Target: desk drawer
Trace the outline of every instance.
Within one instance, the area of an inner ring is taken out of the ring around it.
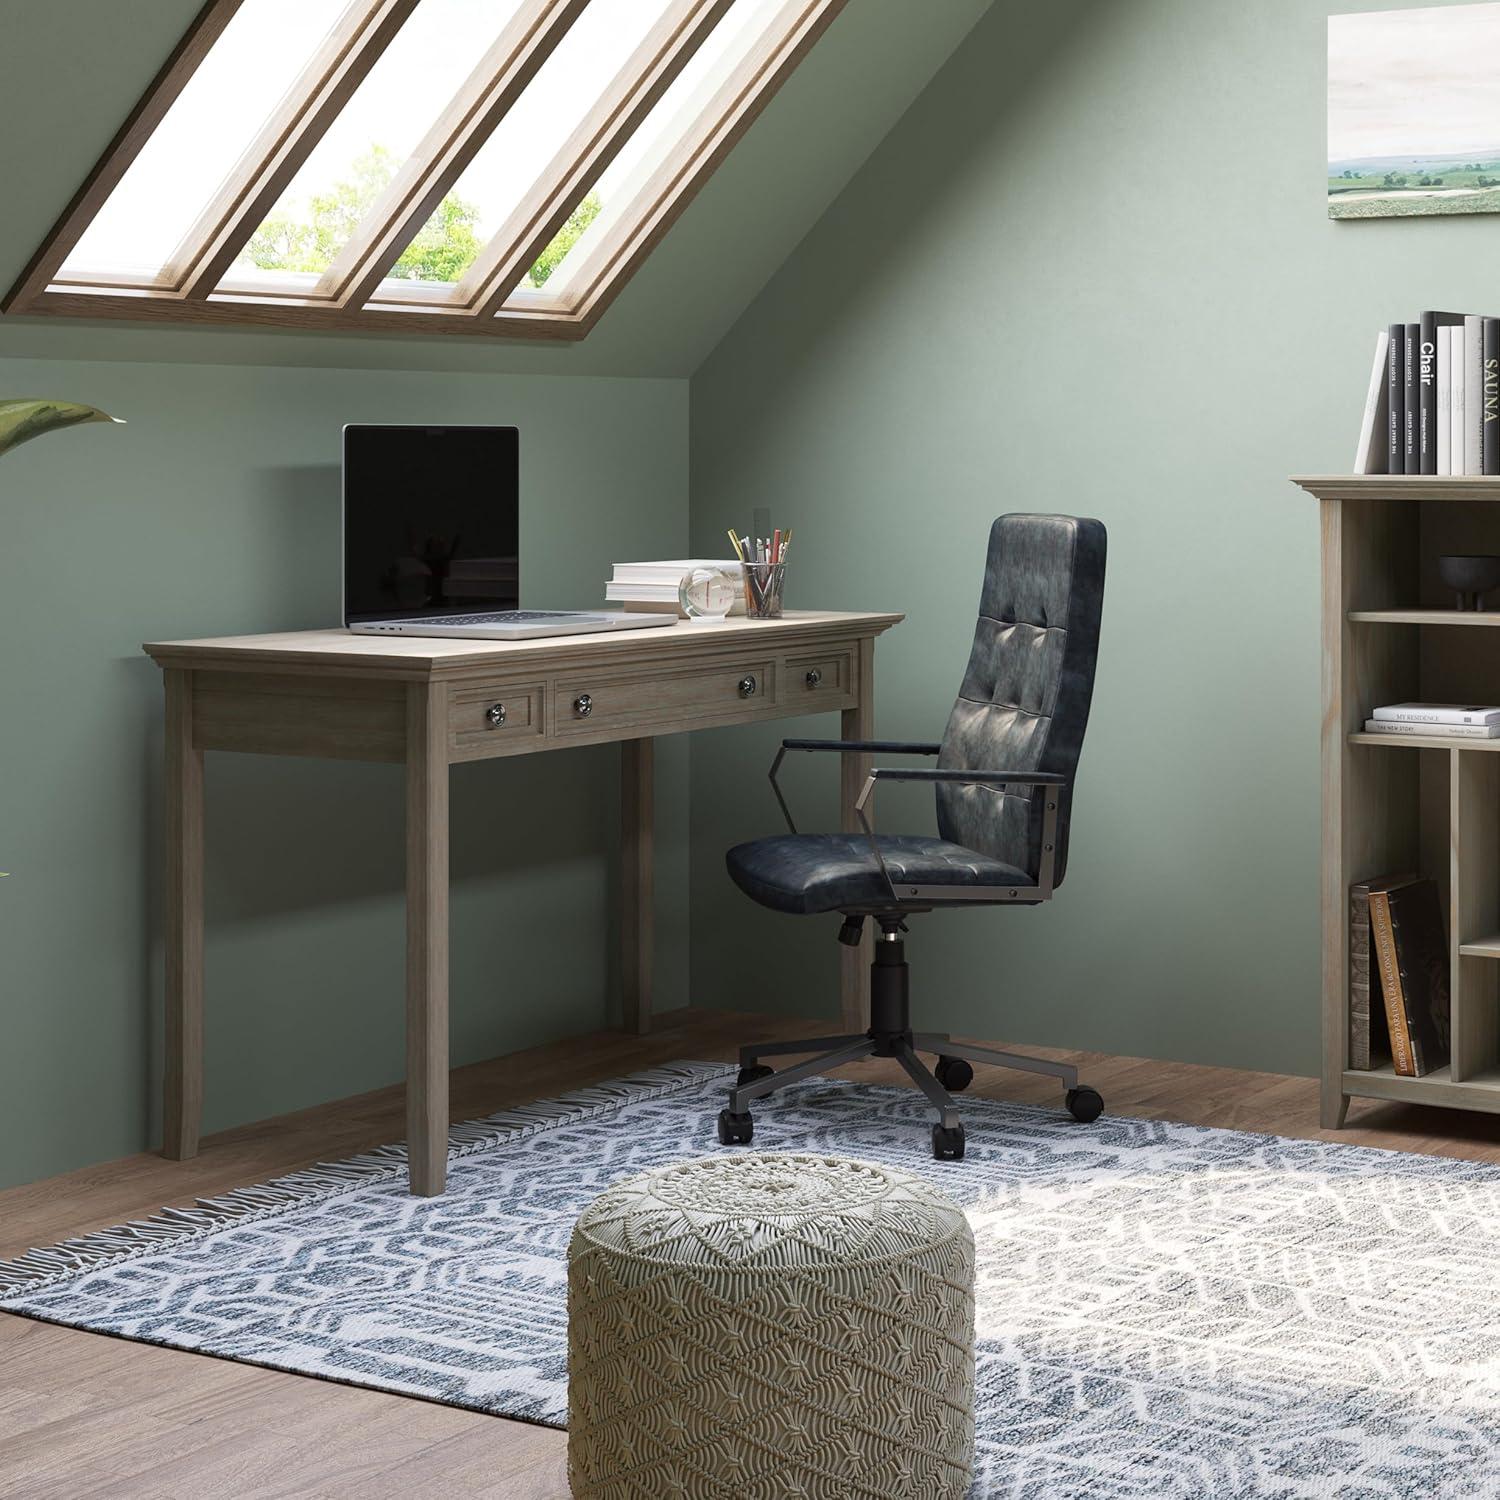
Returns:
[[[609,738],[622,729],[638,727],[648,732],[669,732],[706,723],[726,723],[756,717],[777,707],[777,675],[774,659],[758,658],[717,665],[695,665],[673,669],[560,677],[554,682],[554,737],[559,738]]]
[[[793,702],[805,702],[806,711],[812,712],[852,706],[853,652],[847,649],[787,657],[785,665],[786,675],[786,693],[789,705]]]
[[[544,731],[545,690],[541,683],[525,684],[507,683],[455,688],[450,697],[448,720],[451,760],[475,759],[536,749]]]

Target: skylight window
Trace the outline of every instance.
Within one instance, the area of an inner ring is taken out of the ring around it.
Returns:
[[[581,337],[837,12],[844,0],[295,0],[211,0],[5,302],[5,310],[335,327],[375,327]]]

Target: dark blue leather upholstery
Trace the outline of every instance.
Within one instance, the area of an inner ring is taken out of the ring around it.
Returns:
[[[991,527],[979,614],[966,672],[943,738],[939,769],[1061,773],[1071,784],[1061,793],[1054,884],[1061,884],[1066,868],[1071,792],[1089,714],[1099,636],[1106,558],[1106,529],[1096,519],[1020,514],[999,517]],[[936,785],[938,836],[879,836],[894,881],[925,885],[1033,885],[1040,865],[1042,811],[1048,788],[1003,788],[959,781]],[[730,876],[754,900],[773,909],[802,914],[891,907],[890,890],[863,835],[780,835],[736,846],[726,855]]]
[[[864,834],[777,835],[738,846],[728,852],[729,871],[739,887],[763,906],[797,915],[891,905],[890,890]],[[1034,879],[1021,870],[932,836],[877,835],[892,881],[931,885],[1002,884],[1034,886]]]
[[[1058,515],[1019,514],[1000,517],[992,525],[979,614],[968,666],[944,735],[939,768],[1055,771],[1074,781],[1091,704],[1105,577],[1106,531],[1099,521]],[[1044,789],[997,787],[958,783],[937,787],[937,827],[945,839],[1029,870],[1038,869]],[[1072,788],[1061,794],[1055,884],[1060,885],[1065,875]]]

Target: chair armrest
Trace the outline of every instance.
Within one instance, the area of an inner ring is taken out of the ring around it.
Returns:
[[[994,771],[957,768],[940,769],[924,768],[874,768],[870,774],[870,779],[911,780],[938,782],[962,782],[980,784],[1054,785],[1068,785],[1067,778],[1059,773]]]
[[[775,797],[790,832],[795,835],[798,831],[779,785],[778,774],[786,752],[819,751],[894,754],[937,755],[942,747],[938,743],[873,740],[838,740],[784,739],[775,757],[768,773]]]
[[[781,748],[786,751],[830,751],[925,755],[937,755],[941,749],[940,743],[875,740],[828,740],[784,739]]]

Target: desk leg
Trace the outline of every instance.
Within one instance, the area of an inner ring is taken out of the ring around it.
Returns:
[[[621,899],[620,922],[623,1029],[642,1035],[650,1030],[654,949],[654,739],[642,738],[622,742],[621,839]]]
[[[873,938],[869,922],[858,948],[839,945],[841,1018],[844,1032],[861,1033],[869,1026],[869,970],[873,957]],[[846,740],[874,738],[873,663],[874,637],[860,640],[855,671],[856,705],[841,712],[841,737]],[[842,831],[859,833],[861,825],[853,808],[874,763],[870,754],[842,754],[840,797]],[[873,824],[873,802],[865,809]]]
[[[165,1039],[163,1153],[179,1161],[197,1155],[203,1099],[203,907],[204,807],[203,752],[193,744],[191,672],[169,668],[165,673],[165,816],[166,820],[165,973]]]
[[[439,1196],[445,1189],[448,1128],[449,771],[447,756],[447,687],[439,684],[413,683],[408,686],[406,749],[406,888],[407,919],[406,998],[406,1107],[410,1190],[419,1196]]]

